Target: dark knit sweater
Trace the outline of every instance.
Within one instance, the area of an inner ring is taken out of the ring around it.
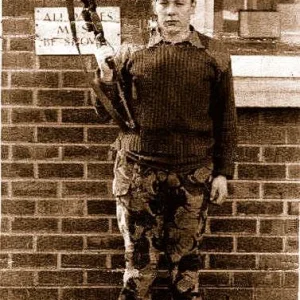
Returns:
[[[122,132],[118,140],[120,147],[126,151],[132,157],[154,165],[162,165],[169,169],[183,170],[190,169],[206,165],[213,161],[215,175],[220,174],[232,177],[233,173],[233,162],[236,143],[236,122],[230,62],[228,54],[224,51],[220,43],[212,39],[199,35],[203,47],[198,47],[187,41],[174,45],[161,42],[134,52],[127,56],[121,69],[125,94],[135,121],[138,127],[135,131]],[[101,87],[111,99],[117,108],[122,111],[118,103],[118,95],[114,84],[109,85],[102,83]]]

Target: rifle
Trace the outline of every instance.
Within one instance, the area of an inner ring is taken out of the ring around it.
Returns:
[[[128,120],[125,120],[113,106],[111,102],[103,92],[95,81],[89,79],[90,76],[85,66],[81,53],[77,36],[76,29],[74,9],[74,5],[73,0],[66,0],[67,7],[71,29],[73,37],[81,62],[82,67],[85,74],[87,82],[91,86],[99,100],[115,122],[124,130],[132,129],[136,128],[136,126],[129,109],[127,103],[126,99],[120,84],[120,80],[114,60],[112,57],[108,58],[106,61],[108,65],[113,71],[116,76],[117,85],[120,101],[123,105],[124,108],[127,115]],[[104,36],[104,32],[101,20],[96,11],[97,6],[95,0],[80,0],[83,2],[84,6],[82,13],[83,18],[86,23],[87,28],[88,32],[94,32],[96,40],[101,46],[108,45],[108,43]]]

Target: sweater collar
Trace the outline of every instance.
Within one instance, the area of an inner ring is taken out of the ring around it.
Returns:
[[[205,48],[205,47],[202,43],[197,32],[193,27],[194,26],[190,26],[190,34],[187,39],[186,39],[179,43],[178,44],[185,42],[188,42],[194,46],[195,46],[200,49],[201,47],[201,49]],[[164,42],[164,40],[158,28],[156,30],[155,28],[153,35],[151,36],[147,46],[150,47],[152,47],[162,42]]]

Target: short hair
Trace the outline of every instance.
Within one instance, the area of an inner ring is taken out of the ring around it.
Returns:
[[[192,4],[197,1],[195,0],[191,0],[191,4]],[[158,0],[152,0],[152,3],[154,3]]]

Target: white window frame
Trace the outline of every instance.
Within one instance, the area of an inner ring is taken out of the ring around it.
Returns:
[[[236,104],[237,107],[300,107],[300,56],[286,56],[264,55],[232,55],[232,65],[234,80],[234,85]],[[193,23],[197,30],[209,36],[213,36],[214,20],[214,0],[198,0],[195,16]],[[244,6],[247,7],[247,0],[244,0]]]

